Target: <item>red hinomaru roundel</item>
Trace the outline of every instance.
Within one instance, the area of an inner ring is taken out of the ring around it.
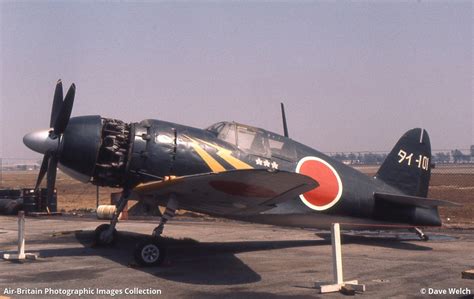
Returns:
[[[311,177],[319,183],[318,187],[299,196],[305,205],[312,209],[320,211],[326,210],[335,205],[341,197],[343,189],[342,183],[338,173],[328,162],[318,157],[308,156],[299,161],[296,168],[296,172]]]

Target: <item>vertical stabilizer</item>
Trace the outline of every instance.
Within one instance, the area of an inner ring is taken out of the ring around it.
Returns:
[[[413,196],[426,197],[428,192],[431,169],[431,147],[428,133],[424,129],[416,128],[407,132],[402,136],[389,154],[377,173],[375,177],[396,188],[406,194]]]

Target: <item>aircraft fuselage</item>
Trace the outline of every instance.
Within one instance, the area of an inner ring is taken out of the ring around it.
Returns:
[[[399,190],[376,178],[370,177],[316,150],[278,134],[261,129],[230,122],[219,123],[205,130],[163,121],[151,119],[129,124],[96,116],[72,118],[65,133],[63,148],[81,147],[76,138],[73,145],[68,143],[68,138],[73,131],[84,130],[95,140],[101,140],[94,146],[89,140],[87,146],[82,147],[86,152],[75,155],[84,157],[80,168],[71,153],[60,161],[66,172],[84,181],[89,180],[95,184],[117,187],[134,186],[141,183],[158,180],[168,176],[181,176],[238,169],[262,168],[295,172],[309,176],[318,182],[319,186],[311,191],[251,216],[239,217],[207,210],[198,204],[179,207],[181,208],[227,218],[236,218],[247,221],[283,225],[307,227],[326,227],[334,221],[361,224],[388,223],[420,225],[438,225],[439,219],[436,209],[394,205],[378,205],[374,199],[374,192],[382,192],[394,194],[404,194]],[[166,198],[157,199],[159,204],[166,204]]]

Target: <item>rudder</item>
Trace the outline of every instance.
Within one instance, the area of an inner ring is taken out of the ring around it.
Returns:
[[[381,180],[389,185],[398,189],[404,193],[412,196],[427,197],[431,171],[431,147],[428,133],[424,129],[416,128],[406,132],[399,140],[387,157],[374,177]]]

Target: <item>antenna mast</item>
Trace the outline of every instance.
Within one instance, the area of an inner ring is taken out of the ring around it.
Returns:
[[[281,109],[282,115],[283,127],[284,135],[285,137],[289,137],[287,124],[284,105],[285,104],[281,103]]]

